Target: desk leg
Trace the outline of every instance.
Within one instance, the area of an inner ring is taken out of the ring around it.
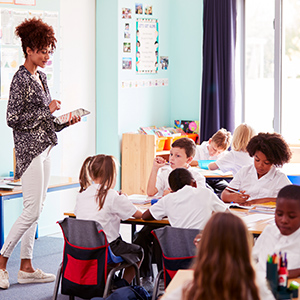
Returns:
[[[133,244],[134,235],[136,232],[136,224],[131,224],[131,240]]]
[[[3,208],[4,204],[4,201],[2,196],[0,196],[0,245],[1,249],[3,244],[4,244],[4,206]]]

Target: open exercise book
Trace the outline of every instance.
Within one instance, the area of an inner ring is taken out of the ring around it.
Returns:
[[[133,195],[129,195],[128,197],[134,205],[135,204],[146,204],[151,202],[151,199],[154,197],[150,197],[146,195],[136,194],[131,194]]]
[[[55,118],[54,121],[55,122],[61,125],[67,123],[71,120],[73,116],[79,116],[81,117],[90,114],[90,112],[82,108],[80,108],[68,113],[67,113]]]

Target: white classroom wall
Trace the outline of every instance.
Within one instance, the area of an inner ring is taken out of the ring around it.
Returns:
[[[53,148],[52,159],[53,163],[52,168],[52,175],[68,176],[77,178],[83,160],[89,155],[95,155],[95,62],[95,0],[60,0],[60,27],[61,31],[60,44],[60,63],[61,73],[60,90],[62,105],[61,113],[67,112],[74,109],[82,107],[92,112],[84,121],[64,130],[58,134],[59,144]],[[61,231],[55,222],[63,217],[63,212],[73,210],[75,204],[77,189],[48,193],[44,209],[39,222],[39,232],[40,236]]]

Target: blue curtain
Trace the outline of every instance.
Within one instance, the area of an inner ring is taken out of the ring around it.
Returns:
[[[200,137],[201,141],[208,140],[215,132],[221,128],[225,128],[230,131],[233,132],[235,126],[234,121],[234,107],[235,95],[234,72],[235,42],[236,44],[236,0],[204,0],[203,25],[203,67],[202,82],[201,105],[201,114]]]

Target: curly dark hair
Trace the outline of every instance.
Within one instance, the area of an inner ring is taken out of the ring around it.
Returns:
[[[291,151],[288,145],[281,135],[277,133],[260,133],[253,137],[249,142],[246,149],[251,157],[253,157],[257,151],[262,152],[266,157],[268,161],[278,167],[282,166],[283,164],[288,163],[292,155]]]
[[[33,50],[40,50],[49,46],[53,51],[56,47],[56,43],[57,41],[54,35],[54,31],[52,26],[50,26],[40,19],[34,18],[31,19],[25,19],[21,24],[16,27],[15,34],[21,38],[22,48],[26,59],[27,55],[26,51],[27,47]]]
[[[186,185],[191,185],[191,184],[194,180],[194,179],[190,171],[184,168],[175,168],[169,175],[168,180],[170,187],[173,192],[175,192],[182,188]]]

